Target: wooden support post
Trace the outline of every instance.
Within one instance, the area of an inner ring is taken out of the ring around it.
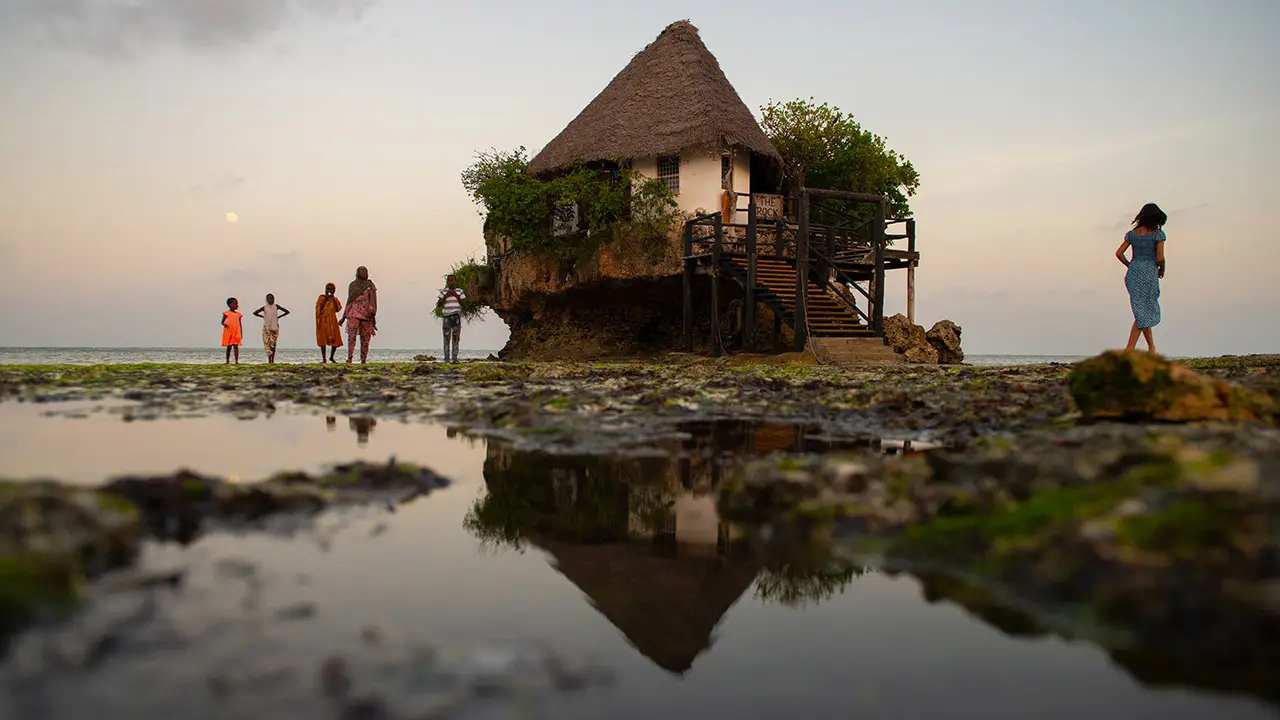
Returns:
[[[755,291],[757,280],[757,223],[754,196],[750,196],[747,212],[746,249],[748,257],[747,280],[743,311],[743,349],[747,352],[754,352],[755,310]]]
[[[720,311],[719,302],[720,288],[719,277],[722,271],[721,264],[721,259],[723,244],[723,224],[721,216],[717,215],[714,218],[714,237],[712,249],[711,299],[712,317],[712,357],[718,357],[722,355],[723,349],[720,331]]]
[[[690,354],[693,350],[693,329],[694,325],[692,288],[693,282],[694,261],[690,258],[692,251],[693,227],[692,223],[686,223],[684,230],[684,243],[683,292],[683,337],[684,351]]]
[[[907,315],[910,323],[915,324],[915,271],[917,263],[914,258],[909,260],[907,270]],[[915,253],[915,219],[907,219],[906,224],[906,233],[908,241],[908,252]]]
[[[809,259],[808,245],[809,241],[809,196],[807,190],[802,190],[798,199],[797,219],[798,225],[796,236],[796,272],[795,301],[793,325],[793,351],[803,352],[807,339],[807,329],[806,320]]]
[[[882,198],[875,206],[875,211],[872,223],[872,240],[874,244],[874,255],[875,259],[874,274],[874,289],[873,293],[874,313],[872,317],[875,335],[881,336],[883,329],[884,305],[884,282],[885,276],[884,257],[886,237],[886,203]]]
[[[785,217],[781,217],[776,221],[775,230],[775,254],[778,259],[784,258],[784,239],[788,226]]]

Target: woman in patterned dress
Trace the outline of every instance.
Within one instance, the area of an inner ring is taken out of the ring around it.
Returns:
[[[1125,282],[1134,319],[1125,351],[1133,351],[1140,335],[1145,341],[1149,352],[1156,352],[1151,331],[1161,320],[1159,301],[1161,280],[1165,272],[1165,259],[1164,248],[1166,239],[1163,227],[1167,221],[1167,215],[1153,202],[1143,207],[1133,221],[1134,229],[1128,232],[1116,253],[1116,257],[1127,267]],[[1133,249],[1131,258],[1126,257],[1126,250]]]
[[[352,363],[357,340],[360,344],[360,363],[366,364],[371,340],[376,333],[377,292],[376,285],[370,280],[367,268],[361,265],[356,272],[356,277],[349,286],[348,301],[343,316],[339,321],[339,325],[347,323],[348,366]]]

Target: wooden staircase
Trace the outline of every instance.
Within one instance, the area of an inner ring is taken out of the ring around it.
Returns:
[[[807,294],[807,335],[817,338],[846,338],[873,337],[874,333],[850,307],[814,282],[809,280]],[[794,322],[796,302],[796,270],[792,260],[781,258],[759,257],[757,261],[756,291],[758,300],[767,304],[790,325]],[[732,276],[745,287],[748,275],[747,257],[725,257],[722,263]]]

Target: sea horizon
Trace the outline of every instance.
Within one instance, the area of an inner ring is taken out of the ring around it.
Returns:
[[[167,364],[219,364],[225,362],[224,350],[220,347],[178,346],[17,346],[0,348],[0,365],[99,365],[160,363]],[[1012,353],[968,353],[964,363],[977,366],[994,366],[1076,362],[1090,355]],[[442,356],[442,348],[375,348],[370,353],[369,362],[413,362],[416,355],[426,355],[438,358]],[[277,364],[314,364],[318,362],[319,349],[315,347],[278,347]],[[262,364],[266,362],[265,352],[260,346],[241,346],[241,364]],[[482,360],[499,353],[500,348],[463,348],[458,349],[461,360]],[[345,362],[345,347],[338,350],[337,357],[340,362]]]

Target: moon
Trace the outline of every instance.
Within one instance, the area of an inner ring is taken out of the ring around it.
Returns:
[[[237,213],[233,212],[227,212],[225,216],[228,223],[234,224],[238,221],[238,217]]]

